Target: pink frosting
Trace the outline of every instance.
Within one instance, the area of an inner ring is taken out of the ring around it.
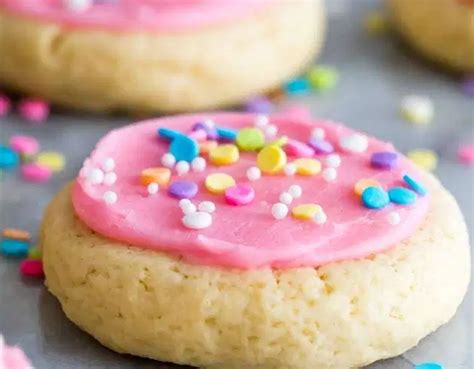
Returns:
[[[209,164],[203,173],[191,172],[183,177],[199,184],[199,194],[192,200],[195,204],[204,200],[214,201],[217,207],[211,227],[198,231],[185,228],[181,221],[183,215],[177,200],[170,197],[164,188],[154,196],[148,198],[146,188],[139,184],[139,173],[146,167],[160,166],[160,158],[168,149],[168,143],[158,138],[156,132],[159,127],[168,127],[188,133],[193,123],[210,117],[221,126],[239,128],[253,125],[256,115],[240,113],[220,113],[171,117],[147,121],[112,131],[102,139],[85,163],[85,169],[97,167],[108,157],[115,158],[118,180],[112,187],[92,184],[79,175],[73,190],[73,203],[78,216],[93,230],[108,237],[149,249],[164,251],[181,257],[190,262],[209,265],[242,268],[246,269],[267,266],[282,268],[301,266],[316,266],[340,260],[359,258],[388,249],[411,235],[423,220],[429,206],[429,196],[420,197],[412,207],[390,205],[380,211],[364,208],[352,188],[360,178],[375,178],[387,189],[392,186],[400,186],[403,173],[408,173],[418,180],[424,176],[403,156],[397,167],[391,170],[372,169],[369,163],[372,151],[393,151],[393,145],[370,138],[367,152],[357,154],[340,152],[342,161],[336,182],[325,182],[321,175],[310,177],[263,176],[259,181],[251,182],[247,181],[246,170],[256,162],[256,153],[242,153],[239,162],[230,166],[218,167]],[[323,225],[295,219],[290,216],[283,220],[275,220],[271,214],[272,204],[278,202],[280,193],[287,190],[291,184],[299,184],[303,190],[302,197],[294,200],[292,206],[309,202],[321,204],[329,220]],[[312,128],[319,127],[325,129],[327,139],[336,145],[340,136],[355,132],[344,126],[330,122],[312,121],[285,115],[271,116],[271,122],[279,127],[279,133],[307,142]],[[237,207],[227,204],[223,195],[212,195],[204,187],[204,178],[212,172],[225,172],[233,176],[237,183],[249,183],[255,190],[255,199],[250,205]],[[118,202],[108,206],[102,199],[103,193],[109,189],[118,193]],[[388,213],[395,210],[401,215],[401,222],[395,226],[388,223]]]
[[[57,23],[70,27],[77,27],[94,28],[121,31],[148,30],[159,31],[176,31],[228,22],[238,18],[248,16],[277,0],[100,0],[96,0],[92,6],[83,11],[71,11],[64,4],[64,0],[0,0],[0,7],[21,15],[30,17],[39,20]]]

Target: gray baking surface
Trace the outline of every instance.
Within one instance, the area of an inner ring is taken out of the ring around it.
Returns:
[[[360,25],[365,13],[379,4],[374,1],[354,1],[334,0],[327,43],[321,61],[336,66],[341,71],[341,81],[337,88],[324,95],[313,95],[295,99],[310,105],[314,116],[328,118],[341,121],[392,142],[403,152],[415,148],[432,148],[440,155],[440,162],[436,173],[445,185],[457,198],[466,218],[471,234],[474,234],[473,194],[474,182],[474,170],[457,163],[455,152],[459,143],[474,141],[474,101],[461,93],[458,79],[430,67],[402,48],[389,35],[374,37],[364,32]],[[56,301],[38,281],[24,280],[18,275],[18,262],[0,258],[0,331],[6,338],[7,343],[20,345],[26,352],[37,369],[69,369],[103,368],[111,369],[154,368],[169,369],[180,367],[117,354],[103,347],[92,338],[81,331],[66,319]],[[0,227],[21,227],[36,233],[44,207],[59,188],[75,176],[83,160],[100,137],[110,129],[131,121],[127,118],[81,115],[60,111],[53,114],[48,122],[41,126],[31,126],[13,114],[0,121],[1,142],[6,142],[9,136],[16,133],[30,134],[39,138],[44,149],[61,151],[68,157],[67,169],[56,176],[46,185],[29,184],[20,180],[17,173],[9,173],[0,183]],[[444,364],[446,369],[469,369],[474,367],[473,351],[472,288],[454,319],[425,339],[415,348],[400,357],[371,365],[370,369],[408,369],[418,363],[434,361]],[[399,119],[399,103],[402,96],[413,93],[430,95],[433,100],[436,111],[434,122],[427,126],[413,126]]]

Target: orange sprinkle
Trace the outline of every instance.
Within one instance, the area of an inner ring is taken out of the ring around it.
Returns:
[[[171,171],[169,168],[159,167],[153,167],[145,169],[141,172],[140,179],[141,184],[147,186],[152,183],[156,183],[159,185],[164,186],[168,184],[170,180],[171,176]]]
[[[18,229],[12,228],[5,228],[2,232],[2,236],[6,238],[18,240],[28,241],[32,238],[29,232],[25,230]]]
[[[204,141],[199,143],[200,154],[202,154],[204,155],[209,153],[210,151],[218,146],[218,142],[216,141],[210,140],[208,141]]]
[[[357,196],[361,196],[364,191],[367,187],[377,187],[382,188],[382,185],[377,180],[366,178],[358,180],[354,186],[354,191]]]

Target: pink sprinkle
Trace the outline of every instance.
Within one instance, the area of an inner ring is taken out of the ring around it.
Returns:
[[[225,199],[228,204],[236,206],[250,204],[248,203],[252,202],[255,196],[255,192],[253,188],[246,184],[239,184],[237,185],[226,189],[225,194]]]
[[[39,143],[37,139],[31,136],[21,135],[15,135],[10,138],[9,142],[10,148],[17,152],[21,154],[29,155],[33,155],[37,153],[39,149]]]
[[[298,157],[310,157],[314,156],[314,150],[308,145],[300,141],[295,140],[290,138],[284,147],[285,151],[288,155]]]
[[[24,259],[20,264],[20,273],[25,276],[30,277],[35,277],[40,278],[44,277],[43,265],[41,260],[33,259]]]
[[[46,101],[39,99],[23,99],[19,104],[18,108],[21,116],[28,121],[37,123],[42,122],[48,118],[50,110],[49,105]]]
[[[196,140],[197,141],[205,141],[207,138],[207,133],[205,130],[201,129],[198,129],[194,131],[189,133],[188,136]]]
[[[35,163],[30,163],[21,166],[21,172],[23,179],[29,182],[42,183],[48,181],[52,175],[52,170],[49,168],[43,165]]]
[[[11,101],[6,95],[2,94],[0,94],[0,117],[6,116],[9,112],[11,108]]]
[[[462,145],[459,147],[457,152],[458,158],[462,163],[473,166],[474,164],[474,144],[465,144],[467,145]]]

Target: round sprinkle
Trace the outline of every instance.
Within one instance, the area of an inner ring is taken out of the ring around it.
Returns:
[[[256,96],[252,97],[246,101],[244,105],[245,111],[253,113],[257,113],[266,114],[272,111],[273,106],[272,102],[268,97],[259,95],[261,96]]]
[[[284,204],[286,205],[290,205],[292,203],[293,199],[293,198],[289,192],[282,192],[279,197],[279,201]]]
[[[394,187],[390,189],[389,188],[388,194],[391,202],[401,205],[408,205],[412,204],[416,201],[417,197],[416,193],[411,190],[401,187]]]
[[[307,78],[313,88],[320,92],[323,92],[332,89],[337,83],[339,79],[339,74],[336,68],[329,66],[320,65],[313,68],[307,73]]]
[[[29,259],[25,259],[27,260],[23,260],[20,264],[20,273],[25,276],[27,277],[31,277],[40,278],[44,277],[43,264],[41,260]]]
[[[417,150],[412,150],[407,153],[407,157],[417,165],[422,168],[428,171],[432,171],[436,169],[438,162],[438,158],[437,154],[433,151],[428,149],[415,149]]]
[[[430,98],[426,96],[412,95],[408,95],[402,99],[401,106],[401,113],[403,118],[409,122],[417,124],[427,124],[431,122],[433,118],[434,114],[434,107],[432,102]]]
[[[209,213],[205,212],[204,212],[199,211],[187,214],[182,218],[182,222],[183,224],[186,228],[198,230],[207,228],[212,225],[212,217]]]
[[[188,214],[190,214],[196,212],[197,210],[196,206],[192,203],[190,203],[186,205],[181,207],[181,209],[185,215]]]
[[[182,161],[191,162],[194,158],[198,156],[199,152],[199,146],[196,140],[184,135],[179,135],[172,140],[169,149],[170,153],[174,156],[177,161]]]
[[[316,154],[324,154],[324,155],[332,153],[334,149],[333,145],[329,142],[323,139],[314,137],[310,140],[309,144],[314,150]]]
[[[44,121],[49,117],[50,109],[49,105],[46,101],[39,99],[23,99],[18,106],[18,110],[21,116],[26,120],[33,123],[39,123]]]
[[[314,128],[311,132],[311,138],[323,140],[325,137],[325,130],[321,128],[317,127],[318,128]]]
[[[179,207],[181,208],[185,207],[190,204],[193,203],[187,198],[182,198],[179,202]]]
[[[205,130],[201,129],[199,130],[195,130],[188,134],[189,137],[199,142],[205,141],[207,138],[207,134]]]
[[[314,151],[313,148],[306,144],[300,141],[292,139],[289,139],[284,148],[286,153],[291,156],[294,156],[300,158],[308,157],[312,157],[314,155]]]
[[[272,215],[275,219],[280,220],[284,219],[288,214],[289,211],[288,206],[282,203],[277,203],[273,205],[271,210],[272,214]]]
[[[213,121],[209,119],[199,122],[193,125],[192,130],[194,132],[200,132],[198,131],[204,132],[205,136],[205,139],[210,139],[214,140],[218,138],[218,134]]]
[[[366,178],[358,180],[354,186],[354,192],[357,196],[361,196],[365,189],[369,187],[375,187],[382,188],[382,185],[377,181],[373,179],[367,179]]]
[[[52,174],[51,169],[43,165],[35,163],[28,163],[30,164],[25,164],[21,166],[21,170],[22,178],[28,182],[43,183],[47,181],[51,178]]]
[[[327,156],[325,162],[328,167],[337,168],[341,165],[341,157],[337,154],[331,154]]]
[[[224,193],[226,189],[235,185],[235,180],[229,175],[225,173],[215,173],[207,176],[205,182],[205,186],[208,191],[214,194],[220,194]]]
[[[321,210],[314,215],[313,220],[316,224],[321,225],[326,223],[327,221],[327,216],[325,212]]]
[[[211,201],[204,201],[200,203],[199,202],[198,209],[199,211],[204,212],[211,213],[215,212],[216,208],[215,204]]]
[[[159,184],[157,183],[152,182],[147,185],[147,191],[149,195],[155,195],[159,190]]]
[[[118,199],[118,196],[116,192],[112,191],[105,191],[103,195],[103,199],[106,204],[111,205],[116,203]]]
[[[460,146],[457,151],[457,155],[460,162],[467,165],[474,166],[474,144],[466,144]]]
[[[36,156],[35,161],[38,164],[46,166],[54,172],[58,172],[64,169],[66,161],[64,156],[60,153],[52,151],[42,152]]]
[[[102,169],[106,172],[110,172],[114,170],[116,165],[115,161],[114,159],[109,157],[109,158],[104,159],[102,163]]]
[[[281,148],[277,146],[272,145],[264,147],[258,154],[257,157],[257,164],[259,169],[263,172],[267,174],[275,174],[281,171],[286,164],[287,160],[286,154]]]
[[[297,198],[301,197],[303,192],[301,186],[297,185],[291,185],[288,190],[288,192],[293,198]]]
[[[161,158],[161,164],[166,167],[169,168],[175,167],[174,166],[176,162],[176,158],[170,153],[165,153]]]
[[[182,176],[186,174],[190,171],[190,166],[188,162],[186,161],[178,161],[176,164],[175,169],[178,176]]]
[[[261,172],[259,168],[255,167],[250,167],[249,169],[248,167],[246,174],[247,178],[251,181],[255,181],[260,179],[261,177]]]
[[[252,128],[244,128],[239,131],[236,138],[236,142],[239,148],[243,151],[254,151],[258,150],[264,146],[265,142],[265,137],[262,131],[258,128]]]
[[[263,114],[258,114],[255,119],[255,126],[258,128],[262,129],[265,127],[269,124],[269,118],[267,115]]]
[[[296,167],[296,172],[298,175],[307,176],[311,176],[316,175],[320,173],[322,168],[320,161],[315,159],[305,158],[298,158],[300,159],[296,159],[293,163]]]
[[[324,180],[328,182],[332,182],[336,180],[337,176],[337,170],[334,168],[327,168],[323,170],[322,175]]]
[[[297,206],[292,209],[292,214],[296,219],[305,220],[309,220],[313,219],[315,215],[319,212],[323,211],[322,210],[321,206],[316,204],[309,203],[307,204],[302,204]]]
[[[194,172],[201,172],[205,170],[207,165],[206,160],[202,157],[196,157],[191,163],[191,167]]]
[[[117,174],[114,172],[109,172],[105,174],[104,177],[103,183],[108,186],[111,186],[116,183],[117,179]]]
[[[367,150],[368,146],[368,140],[366,136],[356,133],[340,137],[339,143],[340,147],[344,150],[348,152],[361,153]]]
[[[18,154],[14,151],[6,146],[0,145],[0,169],[8,169],[16,167],[19,163],[20,162],[20,158]]]
[[[278,129],[276,125],[270,124],[264,128],[264,133],[266,138],[270,139],[274,138],[277,134],[278,133]]]
[[[178,131],[166,128],[162,127],[164,128],[159,128],[157,132],[160,137],[167,140],[172,140],[179,136],[180,136],[183,134]]]
[[[39,143],[37,139],[31,136],[21,135],[13,135],[9,140],[9,145],[11,149],[18,153],[25,155],[33,155],[37,153],[39,149]]]
[[[255,193],[254,189],[250,186],[246,184],[238,184],[238,185],[230,187],[225,190],[225,199],[228,204],[236,206],[246,205],[252,202],[255,197]]]
[[[237,146],[230,144],[226,144],[224,145],[220,145],[213,149],[209,153],[209,158],[212,163],[219,166],[228,165],[232,164],[238,161],[240,156]]]
[[[30,247],[28,251],[28,258],[30,259],[41,260],[42,258],[42,254],[39,248],[37,247]]]
[[[370,163],[373,168],[380,169],[391,169],[395,167],[396,167],[398,160],[398,154],[394,152],[387,151],[384,151],[380,152],[376,152],[372,154],[371,158]]]
[[[169,183],[171,176],[171,169],[164,167],[153,167],[151,168],[147,168],[142,171],[140,175],[140,180],[141,184],[146,186],[152,183],[156,183],[159,185],[165,186]]]
[[[394,211],[389,213],[387,218],[388,222],[392,225],[397,225],[400,223],[401,219],[400,215],[398,212]]]
[[[188,199],[192,198],[196,195],[198,191],[198,187],[196,183],[191,181],[183,180],[179,180],[172,182],[168,189],[168,194],[173,197],[180,199]]]
[[[296,164],[290,163],[284,167],[284,172],[286,176],[294,176],[297,170]]]
[[[368,187],[363,191],[362,196],[362,202],[364,206],[370,209],[382,209],[388,204],[390,200],[388,195],[386,191],[381,188],[377,187]]]
[[[209,140],[207,141],[200,142],[199,147],[199,151],[201,155],[205,155],[210,153],[209,152],[218,146],[218,142],[217,141]]]
[[[422,196],[426,195],[428,193],[427,192],[426,188],[409,175],[404,175],[403,178],[406,184],[407,183],[410,188],[418,194]]]

